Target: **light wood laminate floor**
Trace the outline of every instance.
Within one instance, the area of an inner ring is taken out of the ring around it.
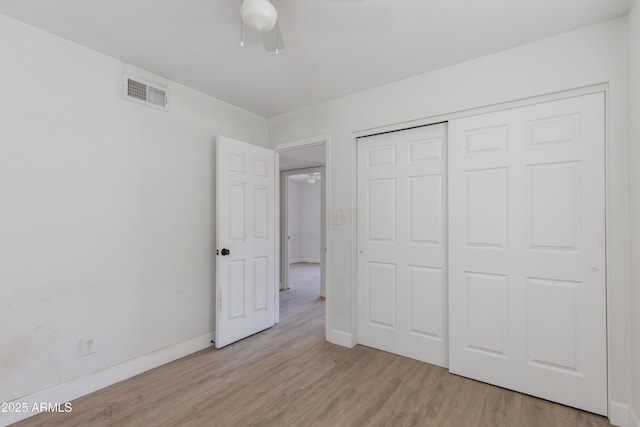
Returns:
[[[409,426],[566,427],[609,426],[608,421],[602,417],[450,374],[446,369],[361,346],[350,349],[327,343],[324,338],[324,304],[315,280],[306,280],[302,269],[291,276],[301,278],[291,284],[291,289],[281,292],[281,324],[220,350],[207,349],[73,401],[73,412],[66,414],[42,414],[20,422],[16,426],[269,426]],[[313,270],[315,266],[302,264],[293,268]]]

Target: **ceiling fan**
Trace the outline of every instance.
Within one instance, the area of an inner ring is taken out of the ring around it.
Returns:
[[[278,14],[276,9],[270,0],[242,0],[241,5],[241,36],[240,47],[244,46],[243,31],[245,25],[260,32],[262,37],[263,44],[266,51],[278,53],[285,47],[281,32],[278,23]]]

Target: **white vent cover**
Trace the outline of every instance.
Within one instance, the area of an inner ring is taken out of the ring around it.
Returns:
[[[168,93],[167,89],[139,78],[125,74],[124,75],[124,97],[129,100],[167,111],[168,109]]]

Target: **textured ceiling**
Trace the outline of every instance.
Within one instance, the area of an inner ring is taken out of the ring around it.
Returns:
[[[240,0],[1,0],[0,12],[233,104],[267,117],[343,96],[595,23],[624,15],[629,5],[628,0],[416,0],[273,0],[287,47],[278,55],[264,52],[259,34],[245,29],[245,48],[239,48],[240,26]]]

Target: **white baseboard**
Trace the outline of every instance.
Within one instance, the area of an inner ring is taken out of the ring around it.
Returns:
[[[609,419],[610,423],[616,426],[621,427],[629,427],[629,406],[618,402],[611,401],[609,407]]]
[[[309,258],[303,257],[302,260],[302,262],[311,263],[321,263],[320,258]]]
[[[289,260],[289,264],[291,264],[303,262],[303,258],[299,257],[295,257],[297,258],[290,258]]]
[[[353,334],[341,331],[335,330],[329,330],[327,334],[327,341],[328,341],[334,344],[346,347],[352,348],[356,345],[355,338]]]
[[[640,417],[634,410],[634,408],[630,408],[629,411],[629,426],[627,427],[640,427]]]
[[[640,417],[635,413],[634,408],[632,408],[628,405],[617,402],[611,402],[609,408],[609,419],[610,423],[616,426],[621,427],[640,427]]]
[[[211,339],[214,333],[208,333],[139,357],[95,372],[91,374],[15,400],[11,403],[27,404],[28,412],[0,413],[0,425],[5,426],[35,415],[39,412],[29,410],[43,402],[54,404],[59,403],[64,407],[65,403],[142,373],[173,361],[211,346]]]

